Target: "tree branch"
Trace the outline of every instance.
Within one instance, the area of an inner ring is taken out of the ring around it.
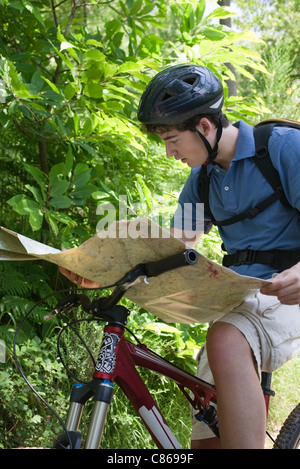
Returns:
[[[51,0],[51,7],[54,20],[55,26],[58,27],[58,21],[55,9],[58,6],[55,6],[54,1],[55,0]]]
[[[46,174],[48,174],[49,173],[48,160],[46,144],[46,140],[43,137],[38,141],[39,151],[40,167],[42,171]]]
[[[71,25],[77,9],[78,8],[83,5],[79,4],[80,0],[74,0],[73,6],[69,17],[67,25],[65,31],[65,36],[67,36],[69,32]]]

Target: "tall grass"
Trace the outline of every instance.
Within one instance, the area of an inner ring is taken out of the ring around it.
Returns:
[[[287,417],[300,401],[300,354],[297,357],[287,363],[273,374],[271,387],[275,392],[275,396],[271,398],[268,425],[268,430],[272,437],[275,438]],[[269,439],[266,440],[267,447],[271,447],[271,443]]]

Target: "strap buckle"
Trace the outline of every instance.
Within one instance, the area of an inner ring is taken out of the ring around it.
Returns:
[[[257,251],[251,250],[247,250],[243,251],[238,251],[236,252],[234,265],[241,265],[252,264],[255,262],[256,252]]]
[[[255,207],[247,211],[247,218],[252,219],[256,217],[260,212],[260,209],[257,207]]]
[[[260,146],[258,146],[255,150],[255,154],[257,157],[257,158],[261,159],[267,156],[268,154],[268,147],[264,145]]]

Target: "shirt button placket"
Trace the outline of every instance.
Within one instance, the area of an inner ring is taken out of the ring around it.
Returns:
[[[223,205],[225,210],[231,211],[236,209],[237,207],[237,203],[235,195],[234,190],[231,185],[227,183],[228,184],[225,183],[223,187]]]

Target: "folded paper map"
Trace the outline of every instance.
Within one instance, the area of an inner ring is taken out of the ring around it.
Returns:
[[[103,286],[112,285],[123,277],[127,272],[138,264],[159,260],[184,251],[187,247],[183,242],[147,218],[116,222],[105,231],[101,231],[78,247],[65,251],[57,250],[0,226],[0,260],[36,260],[41,259],[54,263]],[[227,268],[223,267],[199,254],[199,258],[197,264],[179,268],[149,279],[147,284],[142,281],[127,290],[125,297],[167,322],[198,323],[207,322],[218,318],[241,303],[247,297],[255,294],[267,281],[239,275]]]

